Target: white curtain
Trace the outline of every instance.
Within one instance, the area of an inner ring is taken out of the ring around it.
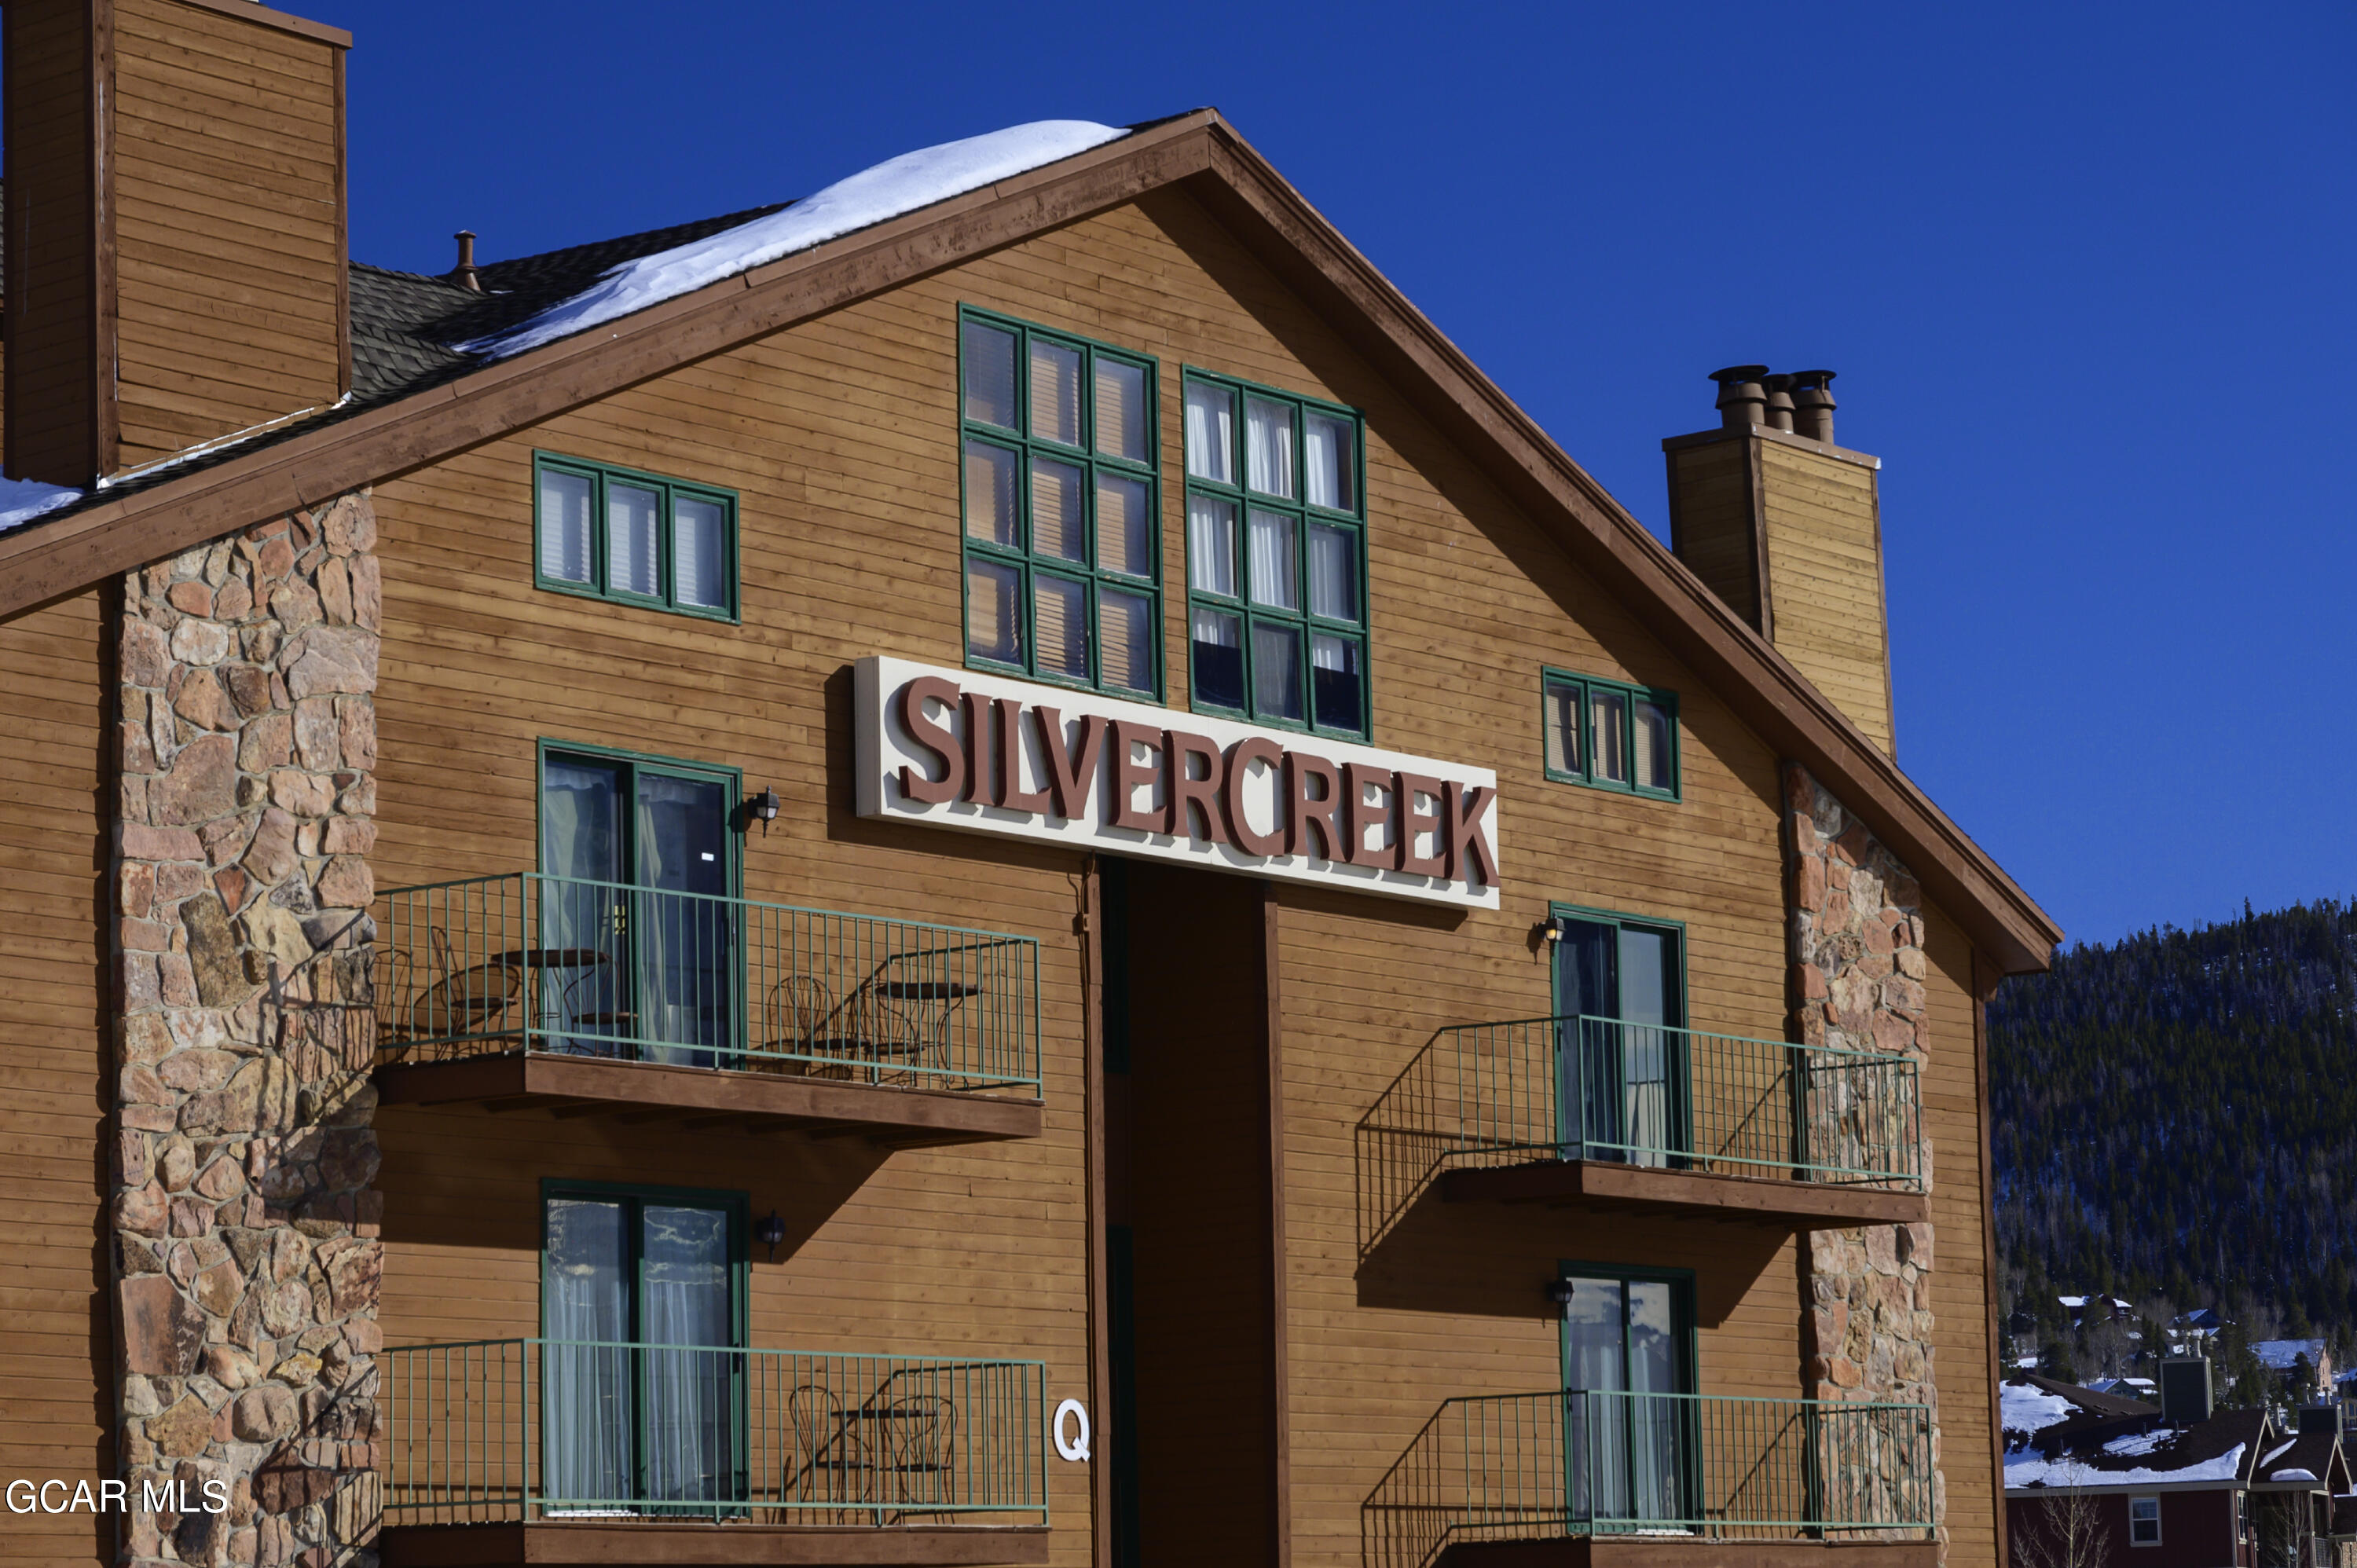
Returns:
[[[583,584],[591,583],[592,482],[582,476],[545,469],[540,476],[540,564],[543,575],[553,579]]]
[[[725,510],[717,502],[681,497],[674,503],[676,596],[679,604],[714,609],[726,609],[727,601],[724,538]]]
[[[543,1493],[556,1505],[610,1508],[630,1499],[634,1489],[630,1466],[636,1408],[631,1351],[619,1344],[628,1337],[629,1300],[624,1207],[618,1203],[559,1199],[548,1203],[544,1382],[545,1447]]]
[[[1327,524],[1312,523],[1309,528],[1308,545],[1311,613],[1325,618],[1355,622],[1360,620],[1354,540],[1348,531]]]
[[[1663,789],[1670,785],[1670,720],[1665,707],[1641,698],[1636,702],[1633,712],[1634,743],[1634,781],[1640,788]]]
[[[651,596],[661,593],[658,562],[659,498],[654,491],[633,486],[612,483],[608,484],[608,588]]]
[[[1247,481],[1252,490],[1290,499],[1295,494],[1294,460],[1290,410],[1285,405],[1255,398],[1247,399]]]
[[[1255,603],[1289,610],[1300,608],[1294,519],[1285,514],[1268,512],[1254,509],[1249,512],[1250,540],[1251,596]]]
[[[646,1421],[648,1491],[659,1500],[707,1501],[722,1498],[732,1482],[734,1423],[730,1391],[736,1369],[728,1277],[727,1216],[724,1211],[650,1205],[644,1209],[644,1313],[646,1341],[653,1347],[704,1347],[648,1350]]]
[[[1185,391],[1185,434],[1187,470],[1189,476],[1223,484],[1233,484],[1234,402],[1232,393],[1222,388],[1190,381]]]
[[[1306,499],[1312,504],[1340,511],[1352,510],[1355,472],[1352,452],[1352,435],[1350,424],[1328,415],[1307,413],[1304,420]]]
[[[969,654],[1014,664],[1022,660],[1021,608],[1017,596],[1019,575],[1016,569],[994,562],[973,560],[968,563],[967,617]]]
[[[1235,567],[1234,528],[1235,509],[1231,502],[1190,493],[1188,504],[1188,521],[1191,585],[1196,591],[1236,597],[1238,592]]]
[[[1252,672],[1255,711],[1261,718],[1303,719],[1300,633],[1288,627],[1256,624],[1252,628]]]

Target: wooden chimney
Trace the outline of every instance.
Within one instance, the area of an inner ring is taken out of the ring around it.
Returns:
[[[344,112],[347,33],[242,0],[8,0],[0,10],[0,63],[5,108],[5,474],[77,486],[335,402],[350,386]]]
[[[1766,639],[1881,749],[1896,756],[1877,481],[1880,460],[1835,445],[1830,371],[1774,374],[1755,364],[1717,371],[1721,427],[1664,440],[1674,551],[1696,575]]]

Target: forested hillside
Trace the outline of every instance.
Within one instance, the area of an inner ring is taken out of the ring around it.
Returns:
[[[2079,947],[2061,955],[2049,975],[2007,981],[1989,1009],[1996,1217],[2013,1326],[2028,1339],[2050,1346],[2061,1318],[2054,1295],[2099,1292],[2127,1299],[2146,1319],[2214,1305],[2237,1321],[2232,1340],[2319,1336],[2345,1345],[2357,1316],[2357,904],[2322,901],[2187,932],[2162,927],[2107,947]]]

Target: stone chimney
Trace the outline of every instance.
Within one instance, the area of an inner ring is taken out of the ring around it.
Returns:
[[[1876,745],[1895,756],[1878,492],[1878,459],[1835,445],[1830,370],[1772,373],[1764,365],[1741,365],[1715,372],[1720,426],[1664,440],[1674,551],[1702,581],[1773,645]]]
[[[5,475],[78,486],[221,437],[334,403],[350,386],[344,115],[346,32],[240,0],[9,0],[0,10],[5,156]]]

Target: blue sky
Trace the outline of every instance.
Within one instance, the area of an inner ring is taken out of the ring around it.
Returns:
[[[1740,361],[1836,369],[1842,443],[1880,455],[1900,763],[2073,933],[2088,940],[2357,890],[2357,503],[2352,501],[2357,6],[1800,5],[1416,6],[1373,4],[1263,6],[623,5],[606,0],[320,0],[303,13],[352,28],[350,183],[357,258],[438,273],[465,226],[489,260],[794,197],[895,153],[1035,118],[1125,123],[1213,103],[1627,507],[1666,532],[1660,438],[1713,424],[1708,370]]]

